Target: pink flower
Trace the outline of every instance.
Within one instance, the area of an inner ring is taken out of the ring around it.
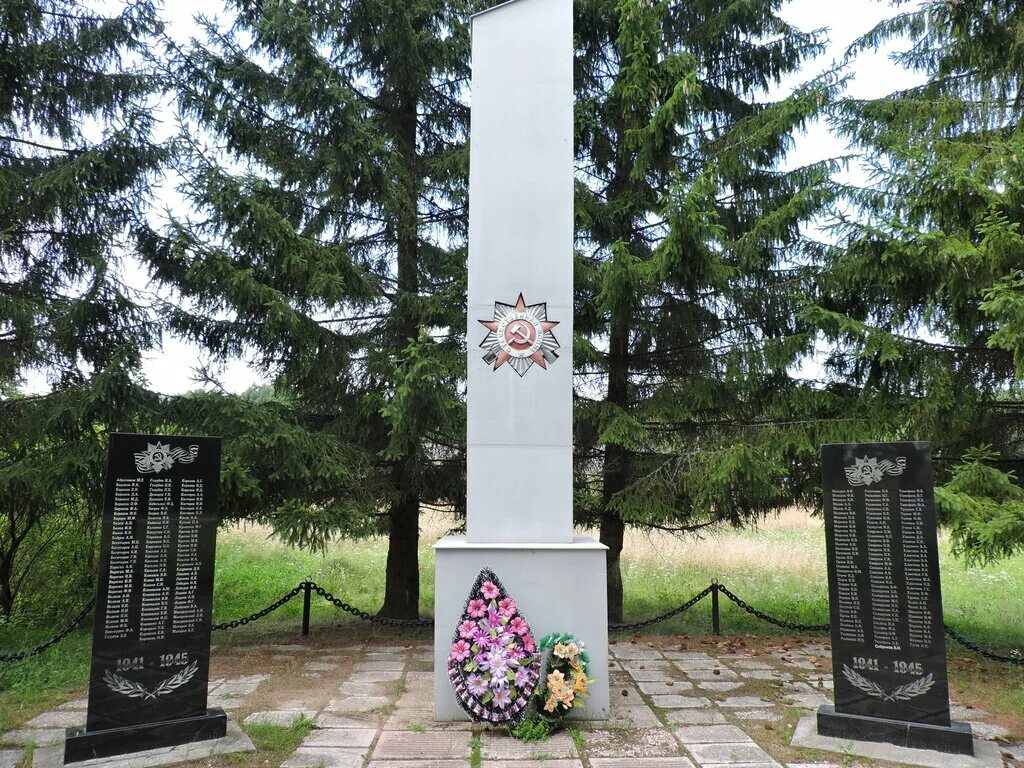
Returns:
[[[535,653],[536,650],[534,638],[530,634],[526,634],[522,636],[522,641],[526,651],[529,653]]]
[[[487,693],[488,689],[488,685],[484,680],[482,675],[478,674],[472,674],[467,679],[467,687],[469,691],[473,696],[480,697]]]
[[[533,673],[527,667],[519,667],[516,672],[515,685],[521,688],[525,688],[533,682]]]
[[[464,640],[460,640],[453,644],[451,648],[450,659],[456,661],[460,662],[468,658],[471,654],[471,649],[468,643]]]
[[[461,623],[458,628],[459,635],[462,639],[469,640],[473,638],[475,632],[478,628],[476,622],[467,620]]]
[[[491,700],[492,705],[500,709],[503,709],[507,707],[511,704],[511,698],[509,690],[505,689],[494,691],[492,701]]]
[[[500,594],[500,591],[494,583],[490,581],[485,581],[481,587],[481,595],[488,600],[492,600],[498,598]]]
[[[525,620],[520,617],[514,617],[508,625],[509,630],[515,634],[521,637],[529,632],[529,627]]]
[[[503,598],[498,604],[499,609],[502,614],[507,617],[511,617],[517,613],[517,606],[515,602],[512,598]]]
[[[487,607],[483,600],[477,599],[469,601],[468,608],[468,612],[471,617],[477,618],[481,618],[487,614]]]

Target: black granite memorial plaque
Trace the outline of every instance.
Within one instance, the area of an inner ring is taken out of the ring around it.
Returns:
[[[110,438],[105,492],[101,563],[95,619],[87,720],[85,729],[69,729],[65,743],[65,763],[220,737],[227,731],[224,711],[207,709],[210,633],[221,450],[220,438],[113,434]]]
[[[895,743],[905,746],[969,754],[974,751],[970,728],[950,721],[945,642],[940,584],[930,445],[920,442],[899,443],[826,445],[822,447],[823,482],[835,699],[835,707],[823,707],[818,716],[819,734],[847,738]]]

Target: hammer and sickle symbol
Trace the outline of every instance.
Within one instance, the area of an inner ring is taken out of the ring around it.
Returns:
[[[517,321],[509,330],[515,336],[514,341],[521,344],[528,345],[532,344],[528,329],[526,325],[523,321]]]

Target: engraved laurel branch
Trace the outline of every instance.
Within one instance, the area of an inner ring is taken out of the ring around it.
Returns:
[[[844,471],[849,484],[855,486],[869,486],[882,480],[885,475],[896,476],[902,475],[906,469],[907,457],[899,457],[893,460],[865,456],[861,458],[855,458],[854,465],[845,467]]]
[[[156,699],[173,691],[189,682],[198,671],[198,662],[194,661],[171,677],[161,682],[151,691],[144,686],[134,681],[129,680],[108,670],[104,674],[103,679],[109,689],[114,692],[132,698],[140,698],[147,701]]]
[[[852,685],[864,693],[887,702],[905,701],[927,693],[934,684],[934,679],[931,673],[910,683],[896,688],[892,692],[887,692],[880,686],[844,664],[843,669],[843,674]]]

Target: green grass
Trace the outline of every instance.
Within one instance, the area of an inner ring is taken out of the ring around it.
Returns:
[[[266,724],[256,724],[245,726],[245,730],[261,754],[260,756],[272,764],[278,764],[294,752],[301,742],[309,733],[314,725],[313,720],[300,714],[290,726],[278,726]]]
[[[677,606],[717,578],[754,607],[779,618],[811,625],[828,622],[823,533],[814,527],[770,528],[726,533],[703,544],[636,546],[625,554],[624,583],[626,620],[643,619]],[[260,533],[229,531],[219,537],[214,599],[214,621],[237,619],[261,609],[308,578],[359,609],[374,613],[382,602],[386,549],[384,540],[337,543],[323,554],[298,551],[266,539]],[[1024,555],[983,568],[969,567],[951,557],[946,540],[940,542],[946,621],[973,641],[1004,651],[1024,647]],[[87,684],[90,638],[82,631],[30,661],[0,664],[0,730],[7,729],[76,693],[84,693]],[[427,633],[376,628],[362,623],[313,595],[311,624],[314,636],[336,636],[342,627],[346,636],[428,637]],[[265,637],[295,636],[301,626],[301,594],[272,615],[245,628],[214,636],[215,643],[231,637],[250,642]],[[709,634],[711,599],[707,599],[683,615],[644,631],[655,634]],[[788,633],[746,614],[723,597],[721,601],[723,634],[783,635]],[[54,629],[0,622],[0,652],[26,648],[49,637]],[[421,589],[420,614],[428,617],[433,611],[433,551],[427,542],[420,550]],[[765,564],[763,553],[785,553],[783,565]],[[973,656],[954,647],[954,654]]]

